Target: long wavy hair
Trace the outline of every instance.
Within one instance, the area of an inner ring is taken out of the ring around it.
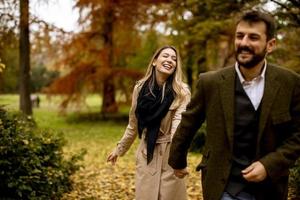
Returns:
[[[172,87],[175,93],[175,103],[176,105],[185,99],[184,86],[187,85],[183,82],[184,76],[182,70],[182,64],[180,56],[178,51],[175,47],[167,45],[156,50],[149,63],[145,74],[143,78],[138,81],[143,84],[148,80],[149,80],[149,88],[151,92],[153,90],[154,84],[156,80],[155,75],[155,67],[153,63],[158,57],[163,50],[169,48],[173,50],[176,54],[177,59],[175,71],[172,73],[168,79],[172,81]]]

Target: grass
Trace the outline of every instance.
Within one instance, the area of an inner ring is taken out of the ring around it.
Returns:
[[[76,152],[83,148],[87,150],[87,153],[84,161],[85,165],[93,165],[104,164],[106,161],[106,157],[115,146],[117,142],[122,136],[126,127],[126,123],[122,122],[106,121],[91,121],[85,120],[81,122],[77,120],[72,122],[72,119],[82,113],[92,112],[96,114],[99,113],[101,100],[98,95],[90,95],[86,100],[81,110],[74,110],[75,106],[71,106],[68,112],[63,115],[59,114],[59,109],[58,107],[61,97],[55,97],[50,100],[44,95],[39,95],[41,102],[39,108],[33,108],[33,116],[37,124],[41,128],[52,129],[63,132],[67,142],[65,149],[66,152]],[[18,110],[19,106],[19,95],[0,95],[0,105],[5,105],[5,108],[9,110]],[[131,148],[124,160],[133,159],[135,148]],[[120,109],[124,116],[128,111],[130,106],[122,106]]]
[[[106,162],[107,155],[111,152],[121,138],[125,130],[127,124],[127,120],[115,121],[88,120],[85,118],[78,118],[79,114],[93,113],[93,115],[98,115],[100,108],[101,99],[96,95],[88,96],[80,111],[77,106],[71,106],[68,112],[63,115],[59,114],[58,106],[61,99],[60,97],[53,97],[50,102],[45,95],[40,95],[41,103],[39,108],[33,108],[33,116],[37,124],[40,128],[53,129],[63,133],[68,144],[63,148],[67,156],[70,152],[74,153],[79,152],[82,148],[87,150],[83,163],[83,167],[74,177],[74,189],[70,194],[66,194],[66,199],[134,199],[134,182],[135,160],[135,152],[139,141],[137,138],[133,145],[124,157],[118,159],[117,166],[113,167]],[[199,154],[190,154],[189,159],[191,163],[190,168],[191,173],[189,177],[188,190],[190,200],[201,200],[200,178],[198,173],[193,170],[200,159]],[[8,110],[18,110],[18,95],[0,95],[0,105],[5,104]],[[122,106],[120,109],[121,114],[127,116],[129,110],[129,106]]]
[[[63,115],[59,114],[58,106],[61,100],[61,97],[53,97],[50,102],[45,95],[40,95],[41,101],[40,107],[33,109],[34,114],[33,116],[39,127],[42,128],[52,129],[63,132],[68,144],[64,148],[66,155],[70,152],[77,152],[83,148],[87,150],[87,153],[82,164],[84,167],[74,178],[75,184],[73,192],[67,195],[63,200],[76,199],[134,199],[134,182],[135,152],[138,141],[137,139],[126,155],[118,160],[116,167],[112,167],[106,163],[106,158],[121,138],[127,125],[127,121],[113,121],[87,120],[90,118],[78,118],[79,114],[85,113],[93,113],[93,115],[98,115],[100,108],[101,99],[96,95],[92,95],[88,96],[85,102],[82,106],[80,110],[75,106],[71,106],[68,112]],[[201,200],[201,190],[200,175],[193,170],[201,157],[198,153],[190,153],[188,158],[190,175],[187,179],[187,188],[189,196],[189,200]],[[18,110],[18,103],[19,99],[18,95],[0,95],[0,105],[4,105],[7,110]],[[127,115],[130,106],[121,106],[120,111],[123,115]]]

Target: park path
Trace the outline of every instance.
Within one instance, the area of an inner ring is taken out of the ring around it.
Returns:
[[[119,159],[115,167],[113,167],[109,164],[104,163],[100,165],[96,166],[91,165],[83,168],[73,176],[74,183],[74,187],[72,192],[67,194],[63,197],[63,200],[75,200],[79,199],[90,200],[134,200],[134,171],[135,165],[133,161],[123,160]],[[188,200],[202,200],[200,178],[200,174],[194,170],[196,163],[194,160],[191,166],[190,173],[187,178],[187,182]]]
[[[134,182],[135,164],[132,159],[119,159],[115,167],[109,164],[104,162],[96,165],[90,164],[86,166],[76,173],[73,177],[74,183],[74,187],[72,191],[64,196],[61,200],[134,200]],[[203,200],[202,196],[201,179],[201,174],[194,170],[196,165],[199,160],[199,156],[198,155],[189,157],[188,161],[189,163],[189,174],[186,178],[187,186],[188,200]],[[288,200],[300,200],[300,197],[295,195],[295,192],[290,188],[289,196]]]

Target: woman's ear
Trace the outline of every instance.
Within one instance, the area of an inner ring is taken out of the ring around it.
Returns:
[[[156,59],[154,59],[152,63],[152,67],[153,65],[155,68],[156,64]]]

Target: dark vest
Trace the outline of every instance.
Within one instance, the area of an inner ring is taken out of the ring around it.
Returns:
[[[242,176],[241,171],[251,164],[255,158],[256,150],[256,142],[257,138],[259,121],[260,107],[256,110],[253,106],[251,101],[248,96],[244,90],[242,85],[237,75],[236,77],[235,86],[235,103],[234,118],[235,116],[234,126],[233,159],[231,171],[228,183],[227,182],[226,191],[234,196],[244,189],[246,191],[250,189],[249,185],[246,181]]]

